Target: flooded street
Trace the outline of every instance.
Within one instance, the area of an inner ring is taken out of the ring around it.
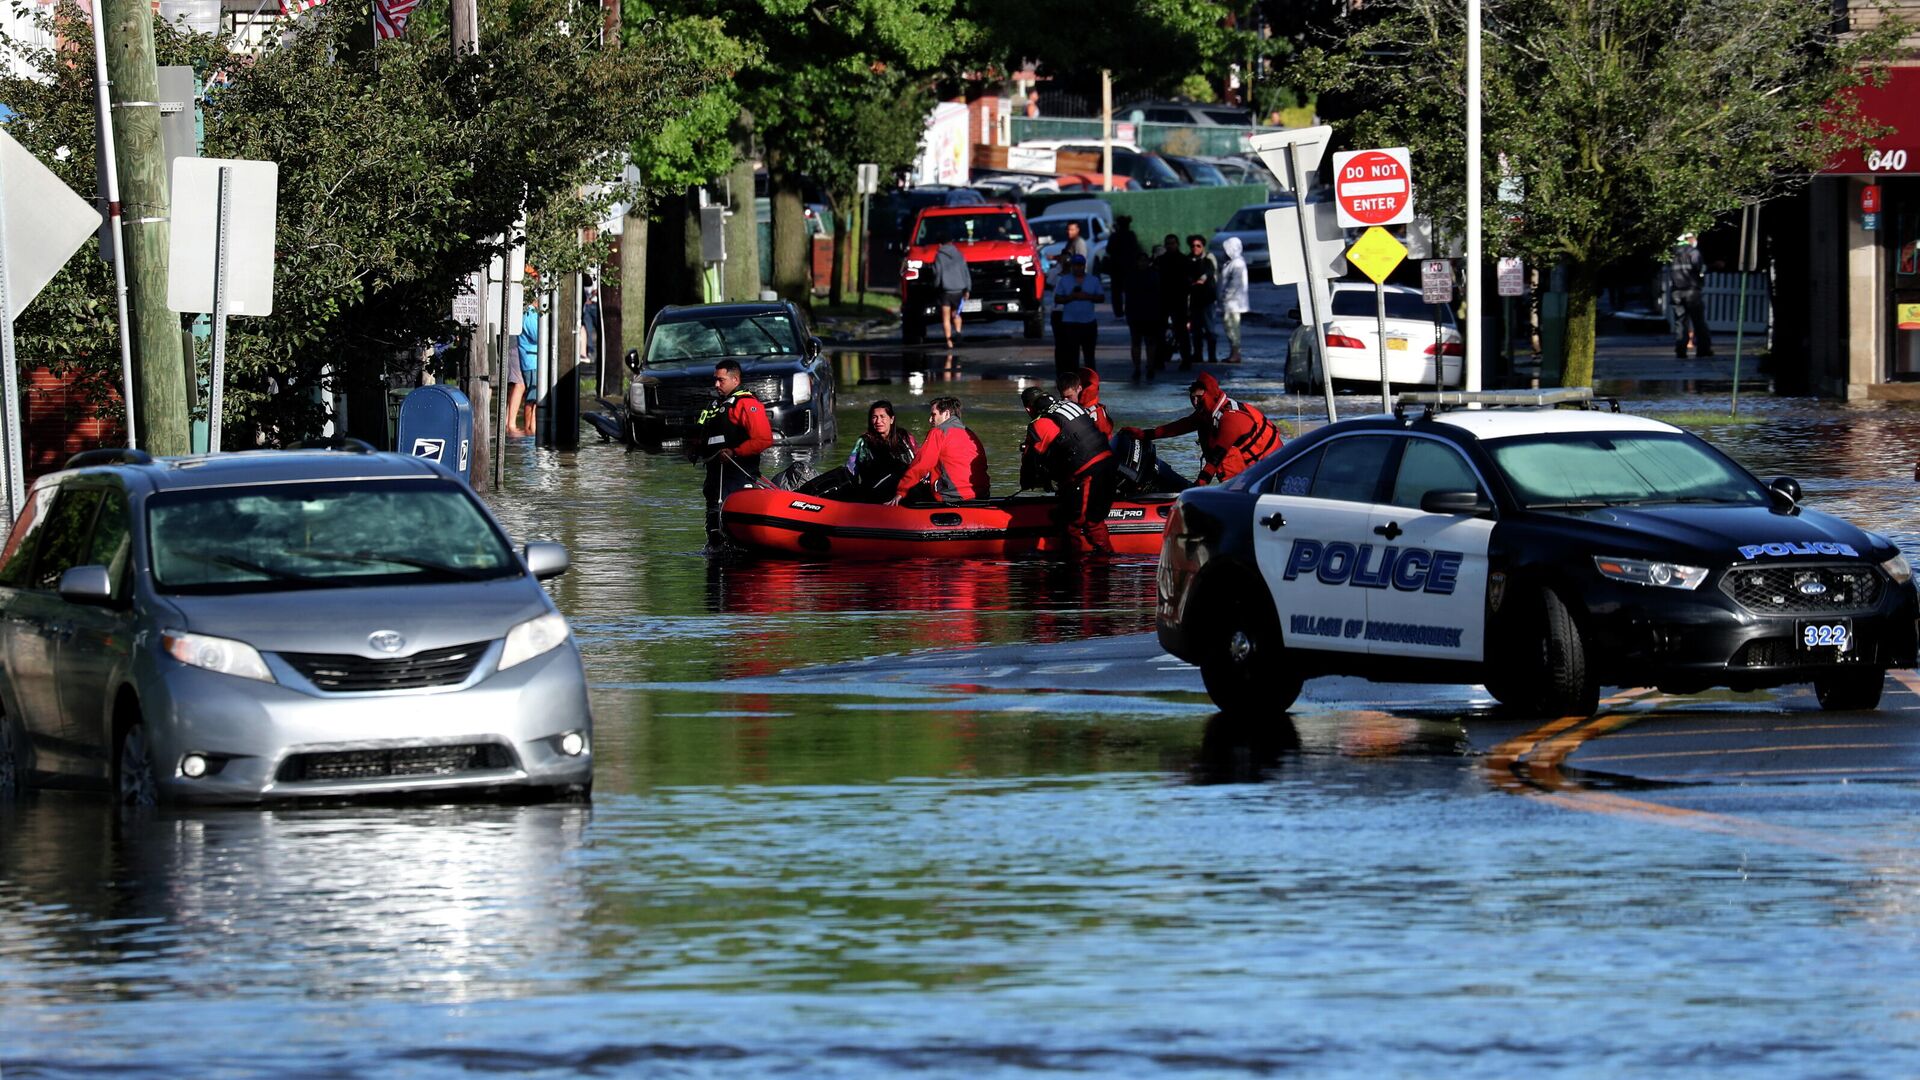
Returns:
[[[515,537],[567,543],[574,568],[550,586],[579,641],[592,687],[597,777],[591,806],[415,805],[171,812],[124,822],[104,800],[46,793],[0,812],[0,1073],[14,1077],[87,1075],[984,1076],[1068,1072],[1099,1076],[1508,1075],[1541,1068],[1598,1074],[1903,1074],[1920,1068],[1920,811],[1913,779],[1620,785],[1583,804],[1506,784],[1484,749],[1492,705],[1479,688],[1313,683],[1292,717],[1250,726],[1215,714],[1188,669],[1142,645],[1105,670],[1066,650],[1152,629],[1154,560],[858,563],[711,562],[703,556],[698,470],[677,458],[591,442],[569,456],[531,449],[513,446],[504,493],[491,500]],[[1920,456],[1920,409],[1742,396],[1758,424],[1686,423],[1761,475],[1799,478],[1810,504],[1883,532],[1920,557],[1913,465]],[[930,396],[956,392],[989,449],[996,492],[1016,487],[1017,380],[906,378],[898,356],[841,357],[840,458],[874,398],[889,397],[917,434]],[[1650,703],[1661,716],[1818,720],[1805,688]],[[1112,376],[1103,397],[1121,425],[1168,421],[1184,410],[1183,378],[1138,386]],[[1279,368],[1250,365],[1234,385],[1278,420],[1311,427],[1319,399],[1281,396]],[[976,648],[1018,675],[899,677],[934,651]],[[1624,389],[1625,408],[1657,417],[1725,406],[1724,396]],[[1920,693],[1889,689],[1882,719],[1920,711]],[[1191,475],[1198,453],[1181,438],[1163,456]],[[1342,416],[1377,408],[1377,399],[1341,398]],[[833,664],[837,678],[769,677]]]

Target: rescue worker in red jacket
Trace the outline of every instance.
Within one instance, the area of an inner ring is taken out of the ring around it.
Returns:
[[[930,480],[936,501],[944,502],[989,498],[989,485],[985,449],[979,438],[961,422],[962,405],[957,397],[946,396],[934,399],[930,404],[928,432],[913,461],[901,478],[889,505],[897,505],[921,481]]]
[[[1197,485],[1228,480],[1279,448],[1283,441],[1280,431],[1256,408],[1228,397],[1211,374],[1202,373],[1189,389],[1193,413],[1148,431],[1131,427],[1123,430],[1138,438],[1155,440],[1196,431],[1205,463],[1196,478]]]
[[[1037,387],[1028,387],[1021,395],[1031,420],[1022,450],[1022,488],[1047,486],[1059,492],[1068,536],[1076,553],[1094,552],[1111,554],[1113,550],[1106,521],[1113,502],[1116,479],[1115,462],[1106,437],[1102,435],[1088,411],[1073,402],[1054,397]]]
[[[764,404],[750,391],[742,387],[742,372],[739,364],[730,358],[716,362],[713,381],[715,401],[698,415],[699,454],[706,464],[707,473],[703,489],[707,504],[706,523],[711,544],[725,541],[720,526],[720,508],[727,494],[757,485],[760,478],[760,454],[772,446],[774,439]]]
[[[1082,368],[1060,378],[1061,397],[1078,405],[1089,413],[1103,436],[1111,443],[1115,429],[1107,410],[1099,400],[1100,381],[1097,372],[1090,368]]]

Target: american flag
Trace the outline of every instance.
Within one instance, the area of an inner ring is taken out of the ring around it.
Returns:
[[[327,0],[280,0],[280,14],[285,17],[301,13],[324,4]]]
[[[420,0],[374,0],[374,10],[376,37],[381,40],[396,38],[401,34],[411,13],[418,4]]]

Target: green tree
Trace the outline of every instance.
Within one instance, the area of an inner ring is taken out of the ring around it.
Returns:
[[[277,42],[249,58],[236,58],[224,40],[157,29],[161,63],[191,63],[206,80],[206,151],[209,156],[271,160],[280,163],[275,309],[271,317],[232,319],[228,345],[227,446],[273,443],[311,434],[327,421],[315,390],[378,398],[378,391],[423,343],[454,335],[449,303],[473,267],[486,263],[526,207],[535,261],[557,272],[580,268],[599,255],[573,240],[617,195],[627,149],[656,135],[722,73],[688,39],[650,34],[637,47],[608,51],[572,28],[595,24],[598,7],[569,0],[520,0],[485,11],[484,53],[452,60],[447,40],[429,25],[373,48],[345,48],[365,30],[359,12],[326,8],[301,16]],[[0,96],[20,114],[10,130],[44,160],[60,160],[63,177],[83,194],[93,191],[92,67],[50,50],[36,52],[6,43],[29,66],[27,77],[0,79]],[[22,319],[23,340],[62,364],[98,372],[114,366],[111,294],[97,262],[76,259],[54,283],[51,302]],[[69,6],[57,15],[60,41],[89,38],[82,14]]]
[[[1862,145],[1873,133],[1841,91],[1874,77],[1874,65],[1892,55],[1903,29],[1896,21],[1858,35],[1840,32],[1829,5],[1808,0],[1484,0],[1483,63],[1486,207],[1498,207],[1497,188],[1504,180],[1525,196],[1522,212],[1485,214],[1486,251],[1567,268],[1569,322],[1565,385],[1591,384],[1597,295],[1604,273],[1660,253],[1679,230],[1803,184],[1842,148]],[[1366,6],[1344,40],[1311,48],[1301,73],[1316,90],[1341,97],[1350,115],[1336,122],[1349,146],[1410,145],[1424,211],[1455,237],[1464,231],[1464,8],[1460,0],[1383,0]]]

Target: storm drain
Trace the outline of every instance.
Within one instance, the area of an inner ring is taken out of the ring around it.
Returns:
[[[276,779],[281,782],[316,782],[370,779],[450,776],[469,772],[506,769],[514,764],[507,747],[492,743],[478,743],[291,754],[277,770]]]

